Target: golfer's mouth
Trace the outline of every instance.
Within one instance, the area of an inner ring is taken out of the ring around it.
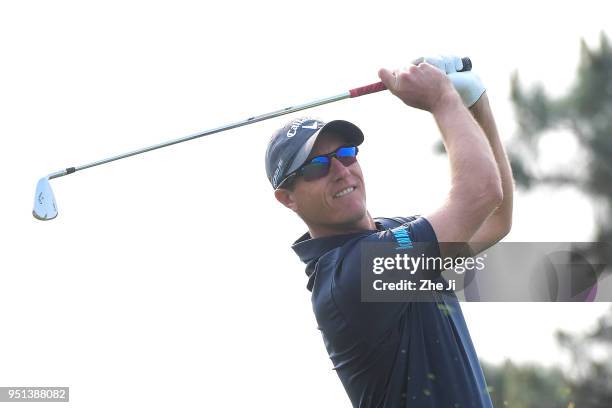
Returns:
[[[349,194],[353,192],[356,188],[356,186],[350,186],[352,187],[348,187],[340,191],[333,195],[334,200],[335,199],[340,198]]]

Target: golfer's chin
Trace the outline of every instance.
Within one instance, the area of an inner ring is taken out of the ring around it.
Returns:
[[[345,205],[339,212],[334,223],[338,228],[350,231],[365,229],[368,229],[368,214],[365,205],[361,203],[353,203],[350,205]]]
[[[365,207],[360,207],[347,211],[346,207],[343,211],[326,211],[324,218],[316,217],[310,218],[306,217],[302,217],[308,226],[312,236],[317,237],[331,235],[337,235],[354,233],[364,231],[370,229],[369,215]]]

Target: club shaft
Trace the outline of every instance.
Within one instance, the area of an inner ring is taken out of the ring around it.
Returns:
[[[346,99],[351,97],[350,92],[345,92],[334,96],[299,105],[289,107],[272,112],[248,118],[248,119],[198,133],[154,145],[111,157],[83,165],[69,168],[51,174],[47,177],[50,179],[61,177],[74,172],[93,167],[140,154],[198,138],[247,125],[269,119],[314,107]]]
[[[353,98],[369,94],[386,90],[385,85],[381,82],[372,84],[353,89],[349,91],[333,96],[300,105],[292,106],[272,112],[248,118],[248,119],[180,138],[136,150],[90,163],[81,166],[71,167],[49,174],[48,179],[58,178],[78,171],[147,152],[213,134],[284,115],[318,106],[349,98]],[[471,70],[472,66],[471,60],[466,56],[462,61],[463,68],[459,71],[467,71]],[[422,61],[422,58],[413,62],[417,64]]]

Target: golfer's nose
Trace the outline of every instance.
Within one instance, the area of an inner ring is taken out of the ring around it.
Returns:
[[[331,160],[330,169],[331,173],[334,178],[335,179],[339,179],[346,176],[350,174],[349,168],[343,165],[337,158],[333,157]]]

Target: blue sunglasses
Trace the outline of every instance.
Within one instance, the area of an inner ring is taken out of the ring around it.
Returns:
[[[332,158],[338,159],[343,165],[347,167],[356,162],[356,157],[358,153],[358,147],[354,146],[344,146],[331,153],[314,157],[295,171],[291,173],[279,184],[279,188],[284,185],[286,186],[290,185],[294,178],[301,176],[303,177],[305,181],[313,181],[326,176],[329,172]]]

